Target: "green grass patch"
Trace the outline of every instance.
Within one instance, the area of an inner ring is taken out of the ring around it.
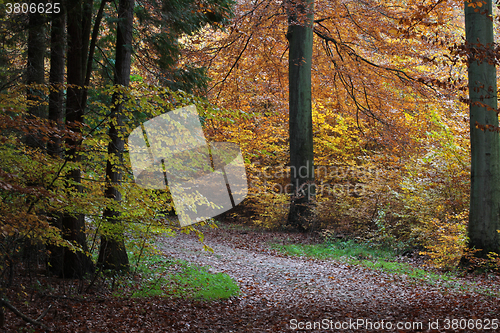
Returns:
[[[201,299],[208,300],[226,299],[239,294],[239,287],[229,275],[222,273],[214,273],[210,272],[211,267],[204,267],[193,265],[186,261],[168,258],[159,253],[155,253],[150,250],[145,253],[142,251],[140,261],[136,261],[138,251],[131,251],[129,255],[132,263],[129,273],[117,276],[113,276],[109,278],[110,285],[114,296],[119,297],[136,297],[140,298],[158,296],[167,297]]]
[[[458,276],[453,272],[437,273],[413,266],[407,263],[396,261],[401,253],[401,249],[366,243],[359,243],[352,240],[344,241],[337,241],[314,245],[304,244],[292,244],[286,245],[276,244],[272,244],[272,247],[286,254],[296,256],[303,256],[321,259],[331,259],[352,265],[359,265],[367,268],[405,277],[414,282],[421,282],[445,288],[449,288],[478,293],[491,296],[500,296],[499,292],[490,288],[484,288],[473,282],[460,280]]]
[[[357,243],[351,240],[346,241],[337,241],[325,244],[309,245],[301,244],[279,245],[271,245],[275,248],[290,255],[307,256],[322,259],[331,258],[342,261],[347,261],[359,259],[366,259],[368,260],[375,259],[394,260],[397,256],[398,252],[390,248],[365,244],[361,243]]]
[[[204,299],[209,300],[222,299],[226,299],[230,297],[239,295],[239,288],[227,274],[223,273],[213,273],[209,272],[207,267],[201,267],[186,265],[182,271],[168,278],[169,283],[166,287],[166,293],[175,297],[188,297],[196,299]]]

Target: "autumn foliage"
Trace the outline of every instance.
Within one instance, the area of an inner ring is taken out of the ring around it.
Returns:
[[[419,244],[439,266],[454,265],[465,247],[469,154],[465,107],[461,102],[464,64],[460,57],[459,8],[456,4],[445,2],[430,5],[410,4],[404,8],[380,4],[376,2],[343,4],[329,1],[315,1],[313,80],[313,122],[317,193],[315,215],[307,226],[308,230],[332,229],[338,234],[380,239],[397,239],[408,244]],[[287,87],[287,59],[283,56],[287,50],[285,9],[275,2],[267,1],[257,4],[244,1],[236,5],[234,18],[225,30],[204,31],[181,39],[184,46],[180,54],[183,62],[205,67],[211,81],[204,92],[209,101],[221,108],[207,115],[203,123],[206,136],[213,140],[239,143],[245,158],[250,193],[244,204],[232,213],[234,218],[251,221],[265,228],[284,228],[286,224],[289,173],[288,160]],[[127,165],[118,166],[128,175],[122,189],[126,199],[119,206],[103,197],[104,151],[107,144],[106,126],[112,90],[96,90],[90,93],[92,100],[84,124],[75,124],[82,133],[28,116],[22,86],[2,94],[2,155],[2,188],[5,198],[2,202],[3,220],[2,231],[5,236],[68,247],[51,221],[61,212],[86,214],[91,240],[99,233],[113,232],[100,218],[104,206],[122,211],[126,230],[134,230],[131,225],[142,225],[137,232],[153,222],[161,203],[169,206],[168,194],[148,193],[134,186]],[[81,139],[82,147],[83,193],[77,194],[68,189],[65,173],[75,166],[73,162],[32,149],[23,144],[23,136],[34,132],[45,143],[56,137]],[[137,85],[129,92],[127,132],[152,116],[170,109],[172,105],[150,86]],[[139,64],[134,69],[136,77],[144,68]]]
[[[314,153],[318,191],[316,198],[316,215],[309,223],[308,230],[332,229],[339,234],[384,241],[397,239],[405,244],[419,245],[438,267],[455,267],[465,250],[469,184],[468,173],[470,162],[469,158],[467,105],[463,104],[465,59],[460,47],[462,35],[459,31],[461,4],[451,2],[411,3],[403,7],[373,1],[344,3],[328,1],[315,1],[315,11],[313,69],[313,111]],[[249,220],[267,228],[285,228],[288,201],[286,185],[289,180],[287,105],[287,25],[285,9],[275,2],[265,1],[257,4],[247,1],[236,5],[236,17],[225,33],[217,32],[201,44],[196,36],[184,51],[187,58],[206,65],[214,81],[208,92],[210,100],[227,108],[240,110],[241,116],[219,121],[210,134],[214,139],[237,142],[245,152],[252,194],[245,203]],[[234,218],[243,218],[238,210]]]
[[[181,228],[164,218],[174,208],[170,192],[144,189],[135,184],[126,149],[123,156],[108,154],[110,127],[119,127],[121,140],[147,120],[181,106],[193,104],[197,106],[205,135],[209,141],[237,143],[241,149],[245,162],[249,192],[244,202],[220,218],[257,225],[263,229],[290,230],[287,219],[290,203],[290,161],[288,115],[288,30],[287,1],[243,1],[209,1],[174,1],[162,8],[156,3],[138,3],[133,29],[145,39],[134,37],[130,87],[113,85],[113,45],[116,28],[114,13],[104,2],[101,12],[103,37],[86,41],[95,43],[87,85],[36,83],[28,85],[16,78],[25,69],[26,59],[17,50],[29,27],[17,15],[10,25],[19,25],[21,33],[3,36],[1,65],[7,69],[1,73],[0,100],[0,283],[11,280],[18,262],[48,271],[55,268],[59,251],[82,253],[96,263],[101,237],[117,237],[126,244],[145,243],[159,230],[169,233],[195,231],[195,227]],[[376,0],[360,1],[315,0],[314,7],[312,81],[312,107],[315,177],[314,213],[303,227],[308,232],[326,231],[331,236],[389,245],[424,255],[430,265],[446,269],[455,268],[463,256],[472,255],[467,246],[470,176],[469,118],[466,80],[468,49],[464,41],[462,3],[457,1],[408,1],[403,5]],[[47,109],[49,92],[59,91],[67,94],[81,90],[87,100],[81,121],[53,121],[34,111]],[[71,240],[61,222],[61,216],[84,216],[86,247]],[[105,195],[106,163],[123,175],[122,183],[117,185],[123,201],[116,201]],[[480,263],[492,268],[498,267],[498,254],[490,253],[490,259]],[[104,210],[119,213],[120,223],[111,223],[104,215]],[[189,5],[189,20],[180,20],[183,2]],[[119,102],[123,124],[119,124],[112,114]],[[49,151],[46,146],[57,143],[61,148],[58,154]],[[81,170],[81,183],[70,177],[73,170]],[[482,5],[480,0],[469,4],[480,11]],[[175,16],[163,16],[163,11],[176,12]]]

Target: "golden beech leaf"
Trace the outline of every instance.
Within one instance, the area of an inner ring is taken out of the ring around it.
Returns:
[[[390,29],[389,32],[390,33],[394,35],[399,35],[399,33],[397,29],[393,28],[394,29]]]

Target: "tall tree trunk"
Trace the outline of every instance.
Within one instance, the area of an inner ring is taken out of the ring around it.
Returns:
[[[44,100],[43,88],[37,86],[45,83],[45,72],[44,63],[46,47],[45,25],[44,20],[42,15],[38,13],[29,13],[27,51],[27,60],[26,75],[28,111],[27,120],[33,123],[35,127],[44,126],[43,121],[46,120],[46,109],[42,103]],[[36,130],[25,135],[24,140],[25,144],[30,147],[42,151],[45,149],[44,138]],[[23,249],[23,257],[27,260],[38,259],[39,248],[40,244],[35,244],[28,239],[24,244]],[[29,182],[25,185],[32,186],[40,186],[39,182]],[[30,207],[34,202],[34,198],[28,199],[27,206]],[[29,2],[37,5],[43,1],[31,1]]]
[[[468,229],[469,245],[470,249],[482,249],[476,255],[484,258],[490,252],[500,253],[499,231],[500,227],[500,154],[499,134],[485,127],[497,128],[499,124],[497,111],[497,95],[496,70],[493,59],[488,59],[493,45],[492,0],[486,0],[481,7],[476,7],[474,2],[465,2],[465,13],[466,39],[469,51],[469,65],[468,69],[470,108],[471,166],[470,212]]]
[[[45,26],[42,14],[36,12],[34,13],[29,13],[28,42],[26,83],[30,85],[44,84],[44,58],[46,46],[45,43]],[[29,85],[27,93],[27,98],[30,105],[28,111],[30,115],[40,118],[46,118],[46,114],[44,106],[40,104],[43,100],[43,92],[35,87]],[[26,138],[26,144],[31,147],[43,149],[44,147],[43,141],[35,134],[29,134]],[[39,4],[40,3],[44,3],[44,1],[31,1],[31,3]]]
[[[52,13],[51,41],[50,70],[49,79],[50,89],[49,97],[48,118],[58,129],[62,129],[63,125],[64,111],[64,86],[63,88],[65,69],[65,44],[66,42],[65,35],[66,15],[63,7],[60,13]],[[62,262],[63,254],[63,248],[49,245],[50,256],[49,261],[50,265],[50,269],[54,274],[61,275],[63,266]],[[52,135],[46,149],[51,156],[63,157],[62,146],[62,142],[59,135]],[[59,213],[52,216],[52,224],[62,230],[62,217]]]
[[[293,190],[288,220],[290,225],[299,230],[305,229],[312,215],[311,203],[315,193],[314,180],[313,138],[312,127],[311,84],[311,72],[313,33],[312,27],[314,0],[289,0],[288,17],[289,23],[287,36],[290,45],[289,54],[289,127],[291,181]]]
[[[112,100],[113,109],[111,117],[109,133],[110,138],[110,142],[108,146],[108,158],[106,172],[106,177],[107,181],[105,194],[107,198],[113,199],[117,202],[121,201],[122,197],[117,186],[121,185],[123,163],[124,143],[122,105],[124,97],[119,93],[114,93]],[[133,16],[134,0],[120,0],[119,5],[116,50],[115,73],[115,85],[128,86],[130,79],[130,74],[132,43]],[[128,269],[129,263],[124,241],[121,221],[119,212],[109,207],[104,210],[104,217],[117,228],[113,228],[113,233],[106,233],[101,236],[101,244],[99,256],[99,263],[106,268],[117,270],[121,270]],[[115,161],[119,161],[117,166]]]
[[[89,47],[89,51],[87,59],[85,79],[84,80],[84,84],[86,88],[83,89],[83,93],[82,102],[85,107],[87,103],[88,93],[88,87],[90,83],[90,80],[92,72],[92,66],[94,57],[95,49],[98,37],[105,6],[108,0],[102,0],[97,14],[95,19],[94,26],[92,30],[92,36],[91,41]],[[88,20],[89,28],[91,22]]]
[[[82,88],[84,80],[83,74],[86,70],[82,67],[84,63],[82,55],[88,51],[83,48],[83,29],[82,25],[83,19],[83,0],[77,0],[72,2],[68,9],[68,18],[67,27],[68,41],[67,64],[67,81],[68,83],[66,109],[66,125],[73,128],[73,131],[80,133],[81,127],[75,123],[83,123],[84,107],[82,103]],[[69,241],[80,247],[83,252],[79,251],[75,252],[65,249],[63,263],[63,277],[81,277],[92,271],[93,267],[90,257],[86,254],[88,250],[86,240],[84,216],[80,214],[73,215],[65,214],[62,222],[64,238]],[[69,148],[68,153],[68,159],[77,162],[81,160],[78,149],[81,144],[77,139],[71,138],[66,140],[66,143]],[[74,169],[69,172],[69,178],[76,183],[81,183],[81,170]],[[77,191],[81,192],[83,188],[79,185],[75,185]]]
[[[48,114],[48,119],[58,125],[58,128],[62,128],[64,115],[64,86],[63,88],[65,69],[65,45],[66,41],[65,34],[66,16],[63,7],[62,12],[57,14],[55,13],[52,14],[51,41],[50,66],[49,82],[50,86]],[[48,153],[54,156],[62,157],[61,141],[60,136],[52,136],[47,146]]]
[[[88,54],[90,39],[90,35],[92,27],[93,0],[83,0],[82,15],[82,19],[81,23],[82,27],[82,56],[81,58],[82,62],[81,67],[83,71],[82,74],[82,81],[85,82],[86,66],[87,66]]]

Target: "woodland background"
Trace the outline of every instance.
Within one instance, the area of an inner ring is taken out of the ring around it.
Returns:
[[[289,224],[290,194],[285,189],[290,180],[288,42],[287,35],[290,24],[289,2],[269,0],[240,0],[106,1],[80,0],[55,2],[37,1],[18,5],[4,0],[0,2],[0,253],[0,297],[7,307],[5,295],[20,273],[33,272],[66,278],[91,278],[109,272],[130,270],[130,252],[140,257],[158,233],[195,232],[203,242],[203,234],[194,226],[181,228],[166,218],[176,213],[169,192],[143,189],[134,183],[127,151],[126,137],[136,127],[155,116],[184,105],[196,104],[207,140],[238,143],[243,153],[250,191],[243,204],[217,218],[274,230],[294,230],[297,226]],[[314,152],[316,195],[309,215],[301,223],[300,230],[376,244],[384,244],[425,255],[428,264],[441,269],[454,269],[464,257],[472,258],[477,249],[468,249],[469,194],[471,165],[469,101],[467,73],[471,53],[466,43],[463,1],[412,0],[404,2],[315,0],[314,9],[311,80],[312,102],[312,133]],[[499,267],[499,255],[490,252],[471,262],[493,270]],[[465,3],[466,8],[482,10],[489,4],[482,1]],[[496,45],[487,45],[493,70],[497,59]]]

